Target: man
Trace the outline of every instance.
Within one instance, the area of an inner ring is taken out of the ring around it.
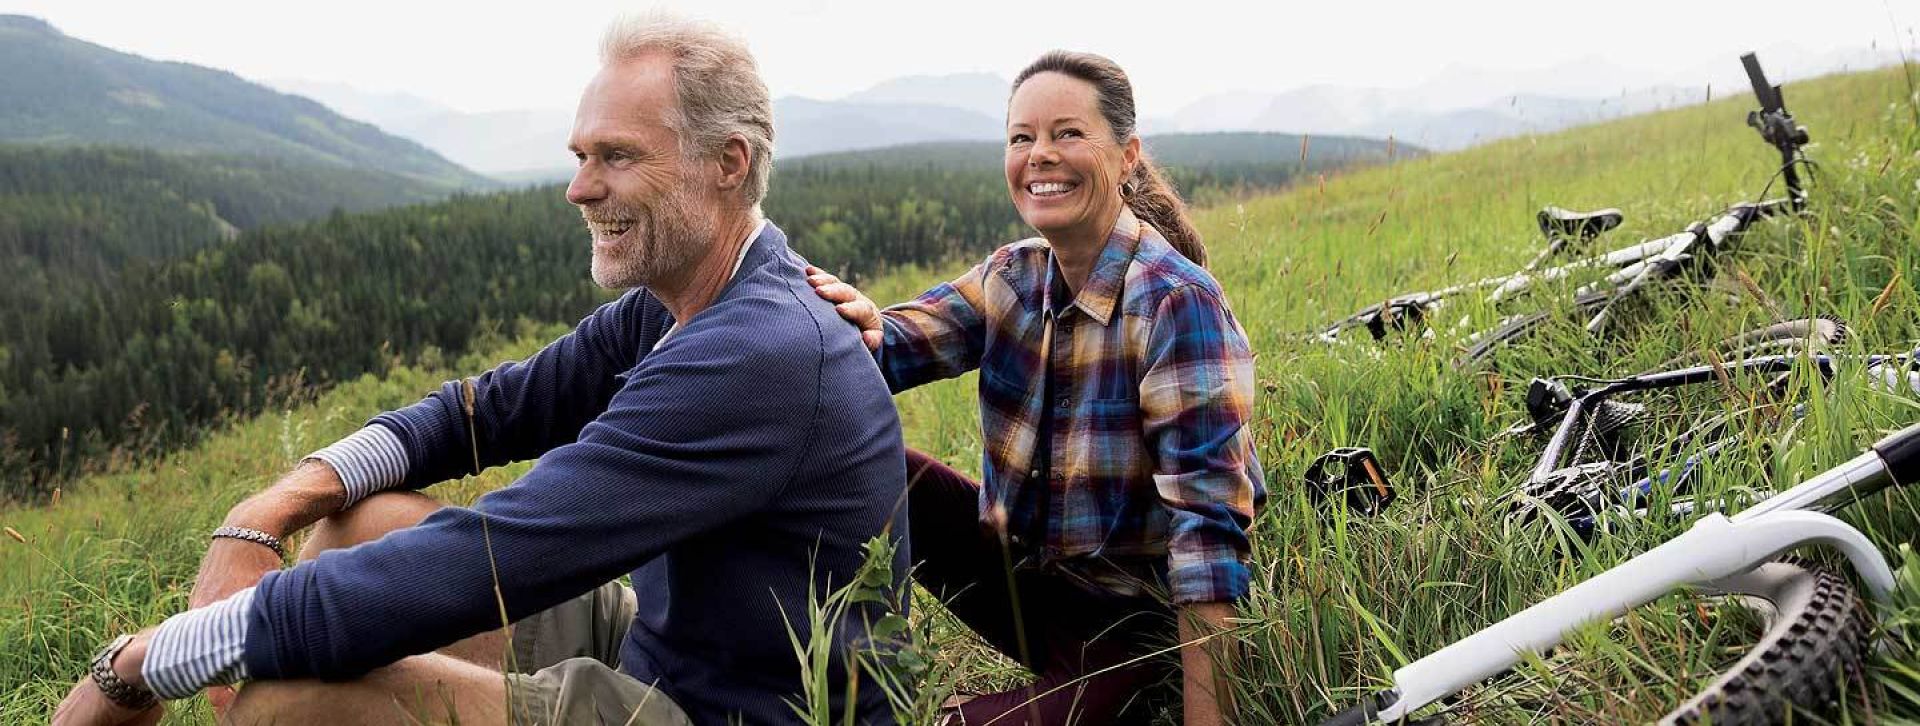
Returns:
[[[580,167],[567,192],[592,233],[594,280],[609,288],[637,287],[531,358],[443,388],[414,406],[376,416],[366,429],[318,453],[275,485],[233,509],[208,550],[190,611],[108,647],[58,710],[55,723],[151,723],[162,712],[142,697],[182,698],[215,684],[249,681],[225,715],[240,723],[524,723],[765,723],[797,720],[788,703],[804,686],[787,629],[807,633],[808,593],[848,583],[861,562],[861,544],[882,533],[902,542],[903,458],[895,407],[858,333],[812,292],[782,233],[759,215],[772,160],[771,102],[745,45],[706,26],[657,16],[616,22],[602,42],[602,68],[583,94],[570,142]],[[410,490],[491,465],[538,457],[525,477],[466,508],[444,507]],[[278,540],[318,521],[303,563],[281,571]],[[837,624],[836,667],[863,638],[865,613],[854,611]],[[891,721],[877,687],[858,688],[857,720]],[[843,695],[848,674],[836,669],[831,691]],[[906,572],[904,551],[894,558],[895,577]],[[609,582],[630,572],[631,591]],[[496,631],[511,620],[510,643]]]

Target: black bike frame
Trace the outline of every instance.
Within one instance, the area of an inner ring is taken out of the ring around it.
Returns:
[[[1569,522],[1583,535],[1594,525],[1591,514],[1610,504],[1635,505],[1637,499],[1650,495],[1656,484],[1677,484],[1703,459],[1735,443],[1732,438],[1713,442],[1678,466],[1649,477],[1645,461],[1617,462],[1569,463],[1577,443],[1594,424],[1593,418],[1617,395],[1719,382],[1730,376],[1744,374],[1788,373],[1812,365],[1822,377],[1832,378],[1836,361],[1855,362],[1870,370],[1893,364],[1905,365],[1913,360],[1912,354],[1847,356],[1786,354],[1756,357],[1722,365],[1702,365],[1617,379],[1593,389],[1568,392],[1558,424],[1525,483],[1526,491],[1538,490],[1568,478],[1596,474],[1617,476],[1624,470],[1638,479],[1613,493],[1604,488],[1583,500],[1580,505],[1588,513],[1570,513]],[[1537,422],[1552,421],[1559,406],[1551,400],[1541,401],[1538,393],[1529,393]],[[1689,432],[1683,439],[1705,430],[1717,429],[1723,421],[1717,419]],[[1551,393],[1552,382],[1535,381],[1536,391],[1546,386]]]

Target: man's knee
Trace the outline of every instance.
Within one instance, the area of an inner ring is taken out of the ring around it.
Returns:
[[[346,548],[377,539],[392,531],[412,527],[443,506],[440,502],[420,493],[408,491],[392,491],[373,494],[350,507],[326,518],[315,524],[300,552],[300,559],[311,559],[324,550]]]
[[[449,686],[423,683],[411,692],[380,694],[364,688],[352,689],[352,685],[307,681],[286,682],[261,682],[245,686],[219,723],[233,726],[289,726],[293,724],[329,723],[338,726],[401,723],[430,724],[460,724],[462,713]]]
[[[241,688],[237,696],[218,720],[223,724],[246,725],[301,722],[303,717],[317,714],[316,707],[320,699],[317,684],[297,681],[293,682],[261,682],[249,684]]]
[[[431,654],[407,658],[349,682],[326,682],[311,680],[254,682],[244,686],[220,722],[240,726],[327,723],[336,726],[401,723],[474,725],[505,723],[504,687],[500,673],[441,656]]]

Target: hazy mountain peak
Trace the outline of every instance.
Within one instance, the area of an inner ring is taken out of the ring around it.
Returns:
[[[283,92],[306,97],[316,100],[340,114],[390,129],[399,123],[436,115],[452,113],[452,109],[437,102],[411,93],[366,91],[345,83],[332,82],[293,78],[263,79],[262,84]]]
[[[34,32],[57,36],[63,34],[44,19],[23,15],[0,14],[0,30],[16,30]]]
[[[1011,81],[993,73],[971,72],[951,74],[906,76],[883,81],[867,89],[849,95],[841,100],[859,103],[888,103],[950,106],[998,119],[1004,116]]]

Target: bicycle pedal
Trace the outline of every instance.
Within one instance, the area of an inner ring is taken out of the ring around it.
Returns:
[[[1366,447],[1340,447],[1319,456],[1309,466],[1305,475],[1308,493],[1316,506],[1323,509],[1333,506],[1333,502],[1343,502],[1349,511],[1367,517],[1381,515],[1396,497],[1396,493],[1376,455]]]

